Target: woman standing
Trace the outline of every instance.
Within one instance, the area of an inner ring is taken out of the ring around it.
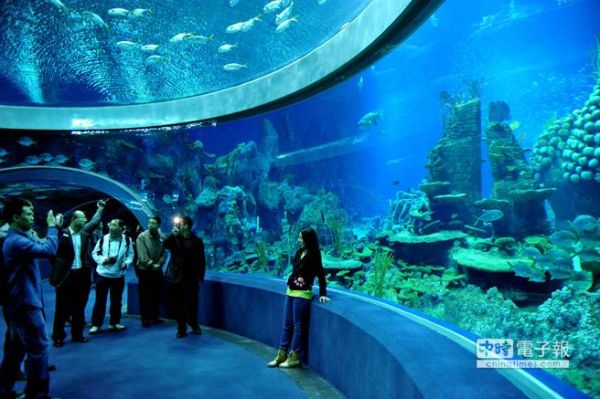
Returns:
[[[316,276],[319,280],[319,302],[326,303],[331,299],[326,296],[326,283],[317,235],[313,228],[303,229],[299,234],[298,241],[300,247],[296,253],[293,262],[293,270],[287,281],[288,288],[286,294],[284,322],[278,353],[275,359],[267,364],[268,367],[275,367],[292,368],[301,366],[302,345],[305,341],[306,329],[305,321],[308,315],[312,298],[312,286]]]

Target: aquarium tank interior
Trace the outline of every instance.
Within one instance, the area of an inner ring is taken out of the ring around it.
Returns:
[[[480,337],[506,338],[534,345],[567,343],[569,367],[545,370],[591,397],[600,397],[600,3],[596,0],[383,1],[371,0],[219,0],[145,1],[123,0],[3,0],[0,6],[0,206],[12,197],[33,199],[41,232],[44,212],[51,209],[67,213],[80,208],[93,212],[97,198],[111,197],[108,213],[125,220],[132,234],[154,214],[162,216],[164,233],[169,233],[174,216],[191,215],[196,233],[204,240],[209,271],[283,279],[289,274],[299,231],[310,225],[318,234],[328,286],[408,307]]]

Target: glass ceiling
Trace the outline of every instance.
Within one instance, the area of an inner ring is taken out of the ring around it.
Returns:
[[[48,130],[133,128],[192,122],[247,112],[295,95],[333,78],[369,52],[372,56],[381,46],[372,46],[378,39],[401,40],[432,12],[441,1],[377,0],[264,0],[191,0],[173,1],[5,0],[0,7],[0,109],[0,128],[19,128]]]

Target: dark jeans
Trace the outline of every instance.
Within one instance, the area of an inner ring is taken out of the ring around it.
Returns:
[[[96,298],[93,310],[92,319],[92,326],[101,327],[103,323],[106,311],[106,303],[109,291],[110,291],[110,319],[109,324],[116,324],[120,323],[121,319],[122,293],[123,294],[125,283],[125,279],[123,276],[118,278],[109,278],[99,275],[96,282]]]
[[[10,313],[9,318],[10,324],[8,338],[10,343],[4,346],[4,355],[0,369],[0,397],[9,397],[12,391],[24,357],[28,356],[27,369],[27,381],[25,392],[27,398],[48,398],[49,384],[48,357],[49,338],[46,330],[45,319],[42,309],[26,306]]]
[[[60,286],[56,288],[56,310],[54,320],[52,338],[54,341],[66,339],[65,324],[68,318],[71,317],[71,337],[75,339],[82,338],[85,321],[85,308],[89,296],[90,288],[90,272],[88,267],[83,269],[72,270],[64,283]]]
[[[140,313],[142,321],[151,321],[157,319],[159,316],[159,310],[163,288],[163,275],[162,270],[158,269],[158,270],[138,270],[139,290]]]
[[[288,349],[301,355],[306,338],[306,324],[310,308],[311,301],[302,298],[287,296],[286,297],[284,308],[284,327],[282,333],[279,348],[287,351]]]
[[[186,323],[193,329],[199,328],[198,319],[198,309],[199,287],[199,282],[180,282],[178,283],[174,283],[172,288],[173,296],[173,302],[175,317],[178,324],[178,330],[184,332],[186,331]]]

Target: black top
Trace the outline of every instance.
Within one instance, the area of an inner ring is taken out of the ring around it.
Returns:
[[[174,267],[180,269],[182,278],[182,282],[194,282],[203,281],[205,276],[206,262],[203,240],[192,233],[189,238],[184,238],[183,235],[170,235],[165,242],[165,248],[171,251],[171,257],[169,263],[173,263]]]
[[[319,296],[326,296],[327,292],[325,275],[320,252],[312,254],[309,252],[302,259],[301,256],[303,249],[299,249],[296,253],[293,260],[293,269],[292,273],[288,279],[287,284],[291,290],[312,290],[312,288],[315,277],[318,277],[319,281]],[[303,280],[305,285],[298,285],[297,281],[300,276]]]

